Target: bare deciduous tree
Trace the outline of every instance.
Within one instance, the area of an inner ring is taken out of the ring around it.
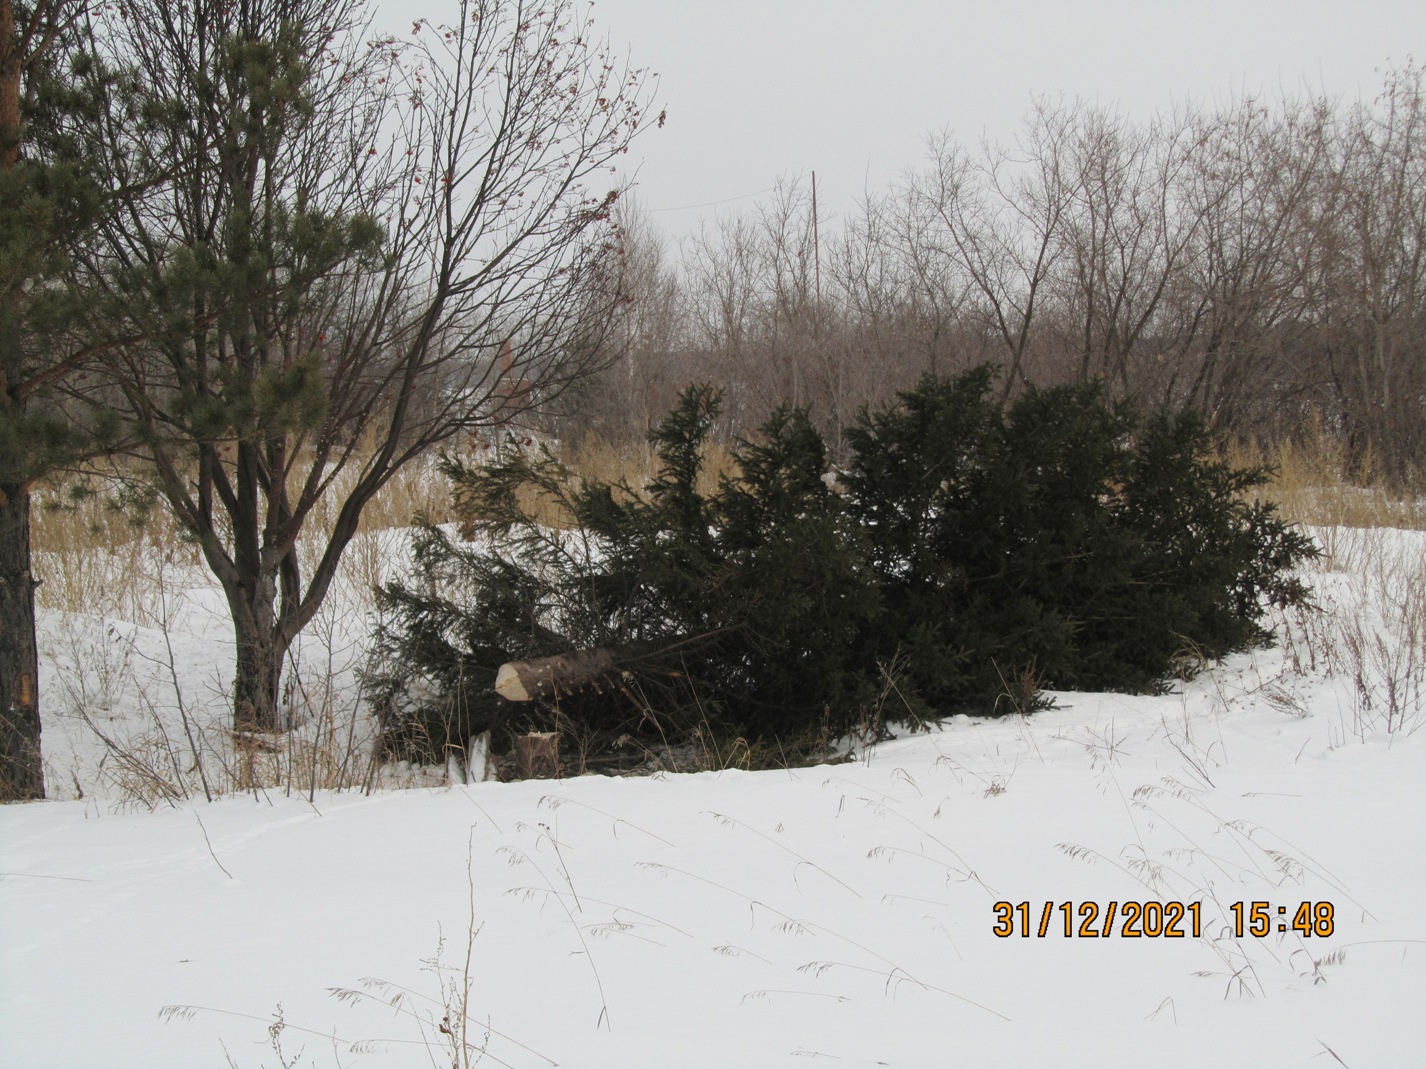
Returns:
[[[1178,351],[1183,333],[1161,314],[1190,251],[1201,220],[1175,200],[1182,172],[1188,167],[1191,129],[1185,117],[1167,116],[1142,125],[1100,109],[1084,108],[1073,113],[1062,141],[1072,192],[1060,238],[1057,309],[1068,332],[1063,347],[1076,358],[1074,372],[1079,378],[1101,377],[1123,393],[1144,383],[1139,365]]]
[[[369,39],[360,0],[124,1],[105,12],[95,30],[113,65],[132,71],[127,91],[110,96],[103,122],[85,131],[98,145],[113,184],[208,148],[204,163],[150,187],[86,254],[85,269],[109,288],[102,315],[129,317],[152,342],[128,347],[109,366],[110,380],[140,438],[164,502],[195,540],[226,596],[236,635],[235,724],[268,731],[284,725],[279,688],[286,652],[324,599],[366,505],[402,466],[441,443],[512,417],[592,372],[607,355],[602,336],[620,295],[611,289],[613,166],[646,120],[645,76],[614,58],[569,0],[462,0],[450,25],[416,24],[414,40]],[[345,471],[349,478],[316,564],[304,575],[297,540],[313,531],[315,510]]]
[[[1284,102],[1281,115],[1251,97],[1202,120],[1197,133],[1194,160],[1184,177],[1184,208],[1198,224],[1180,292],[1180,313],[1193,334],[1178,367],[1179,399],[1206,412],[1218,427],[1232,429],[1265,417],[1260,401],[1273,408],[1300,375],[1283,374],[1311,323],[1308,281],[1314,251],[1302,225],[1312,212],[1323,210],[1325,152],[1329,135],[1326,110],[1316,102]]]
[[[679,361],[687,343],[683,326],[682,290],[660,234],[633,196],[621,197],[613,217],[618,229],[617,290],[622,297],[607,339],[619,362],[576,392],[578,428],[618,443],[642,443],[645,431],[673,405],[681,384],[690,378]]]
[[[818,243],[806,181],[782,180],[771,198],[744,214],[724,216],[684,247],[678,284],[691,326],[675,353],[643,355],[643,367],[680,367],[676,380],[716,381],[728,386],[727,430],[746,433],[780,400],[808,405],[836,456],[842,430],[861,404],[881,402],[924,371],[947,372],[989,361],[1000,365],[1003,398],[1027,384],[1101,378],[1116,396],[1199,409],[1225,434],[1277,438],[1321,430],[1342,437],[1358,462],[1374,457],[1396,476],[1426,468],[1426,324],[1422,304],[1426,233],[1426,138],[1419,71],[1411,65],[1389,73],[1377,100],[1348,107],[1323,98],[1241,99],[1214,109],[1189,105],[1142,122],[1082,103],[1040,101],[1032,108],[1015,145],[966,147],[943,135],[930,139],[928,163],[834,228],[823,218]]]
[[[1426,248],[1426,109],[1421,70],[1410,65],[1390,72],[1375,108],[1356,107],[1346,119],[1337,173],[1341,199],[1336,212],[1322,219],[1321,241],[1330,329],[1326,354],[1332,389],[1349,437],[1360,447],[1373,443],[1396,476],[1408,474],[1411,466],[1426,463]]]
[[[983,332],[1003,350],[1005,370],[1002,387],[1003,398],[1027,379],[1026,364],[1055,263],[1062,247],[1061,232],[1073,197],[1065,140],[1072,129],[1075,110],[1041,100],[1035,105],[1021,140],[1013,150],[986,144],[977,158],[944,135],[931,140],[929,169],[912,177],[908,192],[920,202],[920,212],[941,224],[933,249],[956,264],[971,282],[975,296],[971,310],[981,321]]]

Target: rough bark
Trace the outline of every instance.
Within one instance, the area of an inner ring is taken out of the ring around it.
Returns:
[[[234,728],[240,731],[273,732],[285,730],[287,725],[278,704],[278,685],[280,674],[277,668],[282,656],[276,649],[270,631],[253,625],[249,618],[235,621],[236,653],[234,707]]]
[[[697,645],[737,627],[720,629],[657,643],[642,642],[583,650],[503,664],[497,671],[494,690],[509,701],[523,702],[569,694],[591,687],[598,689],[620,686],[625,673],[637,667],[647,671],[663,657],[677,650]]]
[[[20,90],[22,62],[17,39],[12,0],[0,0],[0,165],[8,169],[15,166],[19,157],[20,111]]]
[[[37,697],[38,658],[34,627],[34,584],[31,567],[29,523],[29,496],[22,486],[0,484],[0,802],[45,797],[40,744],[41,725]]]
[[[21,481],[19,457],[0,456],[7,477],[0,484],[0,801],[44,797],[37,688],[38,664],[31,562],[28,489]],[[19,160],[21,56],[12,0],[0,0],[0,166],[9,171]],[[0,360],[0,402],[12,418],[23,412],[24,402],[15,350],[16,339],[12,336],[0,339],[0,346],[6,347]],[[22,298],[21,288],[13,285],[3,299],[18,303]]]
[[[560,778],[560,767],[558,752],[560,732],[542,732],[516,737],[515,744],[517,775],[520,780]]]
[[[522,702],[576,692],[585,688],[603,686],[620,673],[621,660],[634,654],[631,649],[602,648],[504,664],[498,670],[495,685],[496,692],[508,700]]]

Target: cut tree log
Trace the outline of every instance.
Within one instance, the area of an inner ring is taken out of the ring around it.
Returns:
[[[715,630],[658,644],[639,643],[582,650],[522,661],[507,662],[498,669],[495,684],[496,692],[510,701],[523,702],[569,694],[591,686],[602,691],[605,686],[619,686],[626,671],[639,666],[647,670],[660,659],[674,651],[708,641],[735,628],[721,628]],[[663,673],[670,676],[678,676],[681,672],[670,666]]]
[[[522,702],[574,692],[590,686],[599,687],[621,674],[621,655],[634,656],[633,651],[619,648],[601,648],[503,664],[498,670],[495,683],[495,691],[508,700]]]

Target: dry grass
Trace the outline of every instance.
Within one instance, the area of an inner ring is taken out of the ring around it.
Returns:
[[[592,436],[584,439],[568,451],[563,460],[571,470],[583,479],[611,484],[625,483],[636,490],[645,487],[656,475],[659,460],[647,442],[619,444]],[[719,442],[710,442],[705,446],[704,461],[697,488],[701,494],[710,495],[716,491],[719,479],[734,472],[735,466],[730,448]]]
[[[59,611],[100,613],[151,626],[154,621],[153,565],[156,560],[167,566],[200,566],[196,548],[184,538],[169,515],[160,508],[145,509],[125,501],[132,498],[125,472],[116,470],[112,478],[92,476],[79,483],[56,479],[40,485],[33,493],[31,521],[37,608]]]
[[[1408,529],[1426,529],[1426,488],[1418,485],[1395,485],[1385,478],[1369,456],[1365,462],[1353,465],[1343,443],[1320,432],[1297,444],[1291,441],[1269,446],[1258,443],[1234,443],[1225,452],[1225,459],[1237,466],[1268,465],[1276,471],[1275,479],[1260,491],[1263,497],[1277,504],[1282,515],[1290,521],[1314,526],[1359,528],[1388,527]]]
[[[1340,689],[1341,739],[1412,733],[1421,726],[1426,688],[1426,538],[1397,532],[1426,530],[1426,493],[1421,486],[1392,484],[1369,458],[1354,466],[1341,442],[1319,432],[1302,443],[1285,443],[1271,449],[1242,445],[1228,451],[1227,460],[1242,465],[1266,463],[1276,470],[1276,478],[1261,491],[1290,520],[1308,528],[1324,551],[1321,559],[1306,565],[1316,604],[1275,613],[1272,621],[1294,675],[1321,674]]]
[[[553,448],[557,457],[570,474],[564,491],[589,482],[613,486],[616,499],[629,496],[621,487],[634,494],[645,491],[657,474],[658,458],[646,442],[616,443],[594,436],[588,436],[573,445]],[[517,500],[524,513],[551,530],[568,530],[575,524],[567,502],[563,497],[525,486],[517,490]],[[711,443],[704,448],[704,464],[696,484],[700,493],[710,495],[716,491],[720,479],[736,470],[731,451],[721,443]],[[500,450],[512,447],[478,442],[467,459],[474,463],[491,462],[497,459]],[[539,442],[528,438],[516,442],[512,448],[530,450],[543,448]],[[436,483],[445,489],[437,476]]]
[[[1426,536],[1401,534],[1384,527],[1330,527],[1315,531],[1325,548],[1324,557],[1310,568],[1316,606],[1277,611],[1272,622],[1287,658],[1287,669],[1297,676],[1321,675],[1338,688],[1341,712],[1341,741],[1378,734],[1409,735],[1421,727],[1426,709]]]
[[[32,530],[37,607],[54,611],[100,613],[151,626],[155,619],[153,605],[159,591],[153,575],[156,560],[169,570],[191,567],[196,578],[207,574],[198,548],[160,503],[146,508],[134,502],[132,470],[115,465],[91,474],[80,482],[70,477],[57,477],[39,484],[33,493]],[[383,487],[363,512],[359,532],[368,535],[410,527],[418,515],[442,524],[453,519],[447,490],[431,459],[408,465]],[[319,504],[297,549],[305,574],[309,574],[324,550],[342,500],[357,478],[359,466],[353,465],[338,475],[329,493]],[[357,538],[342,561],[345,576],[370,590],[384,581],[386,538]]]
[[[203,568],[199,553],[160,505],[144,510],[134,508],[135,470],[115,467],[86,479],[78,496],[72,479],[54,479],[37,487],[32,521],[40,608],[71,612],[101,612],[142,623],[151,622],[154,587],[151,577],[156,554],[169,567]],[[1225,458],[1237,465],[1270,464],[1278,475],[1262,492],[1289,520],[1322,528],[1426,528],[1426,494],[1388,484],[1369,463],[1352,468],[1342,446],[1323,433],[1303,442],[1271,447],[1241,442],[1227,449]],[[441,524],[454,519],[448,490],[432,458],[403,468],[363,511],[362,533],[407,529],[419,515]],[[647,442],[615,443],[591,436],[569,449],[563,459],[573,473],[584,480],[644,488],[656,474],[657,460]],[[338,476],[298,549],[309,570],[320,554],[346,490],[356,481],[359,465],[354,464]],[[348,576],[373,587],[387,578],[382,539],[360,541],[348,550]],[[719,478],[735,471],[730,449],[718,442],[709,445],[700,490],[713,493]],[[537,515],[548,508],[551,526],[564,526],[568,521],[548,504],[531,501]],[[493,447],[472,442],[468,451],[476,461]]]

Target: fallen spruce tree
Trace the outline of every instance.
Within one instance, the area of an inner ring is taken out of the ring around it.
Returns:
[[[735,444],[732,473],[708,479],[702,462],[720,397],[708,387],[692,388],[650,436],[660,470],[645,488],[580,480],[549,454],[514,453],[487,467],[445,460],[461,524],[458,534],[425,524],[416,532],[414,577],[384,588],[374,683],[389,753],[427,759],[487,729],[501,748],[513,733],[558,730],[585,756],[683,746],[721,763],[736,744],[747,763],[787,762],[824,753],[829,741],[894,720],[924,721],[955,712],[991,715],[1035,709],[1041,688],[1153,691],[1197,664],[1270,640],[1259,621],[1266,605],[1300,603],[1307,595],[1294,570],[1315,548],[1248,493],[1269,475],[1265,469],[1235,469],[1216,458],[1205,423],[1192,411],[1141,416],[1091,383],[1029,391],[1006,407],[991,399],[992,371],[983,367],[954,378],[929,377],[887,409],[864,412],[849,437],[852,459],[831,479],[823,440],[803,411],[778,409],[757,438]]]

